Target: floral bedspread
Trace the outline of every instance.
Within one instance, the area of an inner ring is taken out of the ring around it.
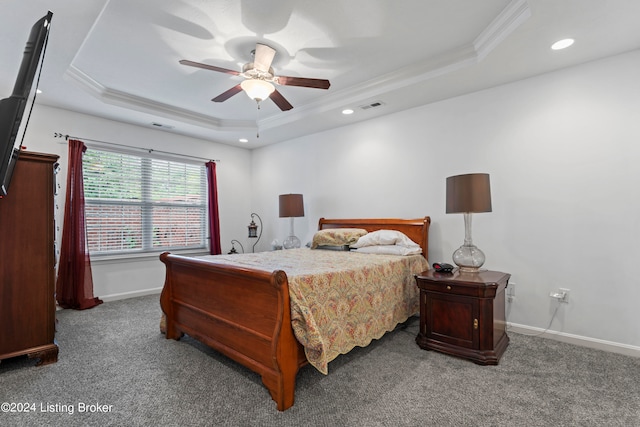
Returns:
[[[328,363],[339,355],[346,353],[356,346],[364,347],[419,311],[419,295],[414,275],[428,269],[428,262],[420,255],[405,256],[370,254],[342,251],[316,250],[303,248],[250,254],[215,255],[215,261],[268,271],[281,270],[286,272],[289,283],[292,324],[295,336],[305,349],[308,361],[322,373],[328,374]]]

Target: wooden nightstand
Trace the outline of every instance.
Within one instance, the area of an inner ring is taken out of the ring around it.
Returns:
[[[505,309],[505,291],[511,274],[494,271],[484,271],[476,273],[464,273],[457,270],[449,274],[429,270],[416,276],[416,281],[420,291],[420,331],[416,339],[417,345],[426,350],[433,350],[471,360],[480,365],[497,365],[509,342],[506,332]]]

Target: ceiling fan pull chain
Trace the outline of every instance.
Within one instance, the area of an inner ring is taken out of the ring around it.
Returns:
[[[257,100],[256,121],[256,128],[257,130],[256,137],[259,138],[259,118],[260,104],[260,100]]]

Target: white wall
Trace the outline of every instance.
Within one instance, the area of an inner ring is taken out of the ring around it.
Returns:
[[[304,194],[306,217],[296,219],[296,234],[305,242],[311,238],[320,217],[410,217],[431,216],[430,261],[451,261],[451,253],[463,242],[464,232],[462,215],[445,215],[445,177],[462,173],[486,172],[491,174],[493,212],[473,216],[473,239],[488,257],[485,267],[511,273],[517,296],[508,308],[508,322],[536,331],[547,327],[557,304],[548,294],[561,287],[571,289],[569,305],[561,305],[550,329],[567,337],[626,348],[634,352],[640,350],[640,330],[637,326],[637,306],[640,296],[636,262],[640,259],[640,245],[635,243],[640,231],[640,199],[637,187],[640,180],[640,83],[640,50],[611,58],[372,120],[254,150],[252,158],[253,211],[260,213],[265,221],[264,250],[273,237],[282,240],[288,233],[288,220],[278,218],[277,195],[296,191]]]
[[[464,231],[461,215],[444,215],[445,177],[461,173],[490,172],[494,212],[474,215],[473,241],[487,254],[486,268],[510,272],[517,291],[515,300],[508,307],[508,320],[514,325],[535,330],[546,328],[556,306],[548,294],[560,287],[571,289],[570,304],[561,306],[550,329],[565,336],[640,351],[640,329],[636,327],[635,314],[640,291],[634,264],[640,253],[634,241],[640,230],[638,190],[640,149],[640,81],[636,76],[640,63],[640,50],[626,54],[369,121],[251,151],[42,106],[35,107],[25,141],[28,150],[60,154],[62,170],[59,181],[65,187],[67,147],[52,136],[54,132],[207,158],[222,159],[218,166],[222,251],[229,251],[231,238],[240,240],[248,251],[254,242],[246,238],[250,212],[258,212],[264,221],[264,235],[255,250],[267,250],[272,239],[282,240],[288,233],[288,219],[278,219],[277,195],[297,191],[305,195],[305,218],[295,218],[296,234],[305,242],[311,239],[320,217],[408,217],[431,216],[430,261],[451,261],[451,253],[462,243]],[[155,258],[93,262],[95,295],[108,299],[160,290],[164,277],[164,266]],[[61,227],[64,191],[58,197],[58,223]]]
[[[247,241],[247,226],[250,220],[250,152],[244,149],[121,123],[44,106],[36,105],[23,144],[31,151],[59,154],[61,169],[58,180],[62,188],[57,198],[58,209],[56,215],[58,229],[62,228],[67,170],[67,145],[64,139],[54,138],[54,132],[85,138],[200,157],[207,159],[220,159],[217,168],[219,207],[222,249],[225,253],[231,248],[230,239],[237,239],[243,242]],[[102,261],[92,258],[94,295],[106,300],[160,291],[164,281],[164,265],[159,261],[158,256]]]

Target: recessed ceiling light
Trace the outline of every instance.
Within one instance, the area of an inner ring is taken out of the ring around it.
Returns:
[[[344,109],[343,111],[342,109],[342,114],[347,115],[353,114],[354,112],[354,110],[352,109]]]
[[[560,40],[554,43],[551,47],[551,49],[555,50],[559,50],[564,49],[570,46],[574,43],[574,39],[568,38],[566,39]]]
[[[239,141],[241,143],[247,143],[248,141],[248,139],[246,138],[239,138],[238,142]]]
[[[42,92],[42,90],[41,89],[37,89],[36,92],[37,94],[41,94]]]

